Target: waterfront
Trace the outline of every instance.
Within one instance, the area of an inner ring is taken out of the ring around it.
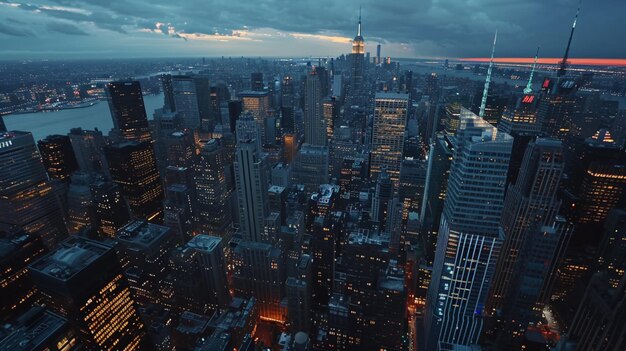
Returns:
[[[84,129],[92,129],[97,128],[106,134],[112,129],[113,125],[107,101],[102,101],[93,106],[84,108],[71,109],[43,112],[9,115],[3,116],[8,130],[14,130],[27,131],[31,132],[36,140],[44,138],[48,135],[55,134],[68,134],[71,128],[80,127]],[[144,103],[149,120],[152,119],[154,110],[163,106],[163,94],[144,96]]]

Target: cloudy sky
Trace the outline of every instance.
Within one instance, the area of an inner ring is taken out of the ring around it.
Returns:
[[[363,7],[363,33],[368,51],[374,52],[377,42],[383,45],[383,56],[402,57],[483,57],[489,55],[493,33],[498,28],[499,34],[496,56],[505,57],[531,56],[540,44],[542,57],[561,57],[579,0],[305,0],[46,0],[10,1],[0,0],[0,59],[163,57],[188,56],[335,56],[349,51],[351,38],[355,35],[359,6]],[[626,58],[626,0],[587,0],[583,4],[571,53],[571,57]]]

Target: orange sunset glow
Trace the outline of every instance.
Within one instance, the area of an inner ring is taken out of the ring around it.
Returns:
[[[626,59],[617,59],[595,58],[571,58],[567,60],[569,65],[592,66],[626,66]],[[526,58],[494,58],[494,63],[504,63],[527,64],[532,64],[535,59],[531,57]],[[562,58],[539,58],[537,61],[538,64],[559,64],[562,60]],[[489,58],[461,58],[460,61],[479,62],[489,62]]]

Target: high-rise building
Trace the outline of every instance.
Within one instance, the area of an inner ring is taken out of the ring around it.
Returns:
[[[0,320],[4,323],[15,317],[30,307],[38,298],[36,289],[29,276],[27,268],[29,263],[44,255],[46,251],[41,239],[35,234],[29,234],[25,232],[20,228],[0,225],[0,265],[0,297],[2,304],[0,307]]]
[[[37,306],[32,308],[20,316],[10,323],[5,325],[0,331],[1,338],[0,341],[0,350],[27,351],[78,351],[82,349],[83,345],[77,338],[76,332],[69,325],[66,319],[42,307]]]
[[[67,193],[66,200],[68,216],[68,229],[71,234],[75,234],[88,227],[93,225],[94,214],[93,201],[90,186],[95,180],[93,173],[78,171],[72,175],[70,184]]]
[[[236,153],[235,171],[236,187],[238,202],[240,231],[243,238],[254,242],[263,241],[268,241],[269,238],[263,238],[263,224],[268,212],[267,192],[268,186],[266,178],[266,170],[255,140],[238,141]]]
[[[95,231],[102,237],[113,238],[119,229],[126,225],[130,220],[130,213],[125,199],[123,198],[120,186],[113,182],[99,180],[90,185],[93,204],[93,226]]]
[[[195,202],[195,213],[196,231],[224,238],[228,241],[232,232],[231,228],[232,220],[229,204],[231,200],[231,192],[227,184],[225,172],[225,161],[224,150],[218,143],[216,139],[211,139],[203,146],[194,166]]]
[[[260,129],[262,138],[262,144],[267,142],[265,135],[265,128],[266,120],[269,115],[269,96],[267,92],[263,91],[245,91],[237,94],[242,103],[242,112],[250,111],[252,114]]]
[[[251,90],[256,91],[263,91],[264,89],[263,73],[261,72],[252,72],[250,76],[250,82]]]
[[[626,311],[626,275],[623,275],[617,288],[613,288],[605,272],[598,272],[592,278],[580,303],[573,321],[568,331],[568,337],[577,344],[577,350],[583,350],[598,351],[602,350],[613,351],[623,350],[626,346]]]
[[[211,87],[208,76],[200,75],[193,76],[193,81],[195,86],[197,106],[198,106],[198,115],[200,119],[200,127],[205,132],[212,132],[215,125],[221,123],[221,119],[219,113],[219,106],[218,97],[216,91],[216,87]]]
[[[323,117],[326,128],[326,135],[328,140],[331,140],[333,138],[335,125],[337,125],[340,114],[340,108],[339,101],[334,97],[327,97],[322,101],[323,109]]]
[[[173,90],[172,79],[172,74],[164,74],[160,76],[161,80],[164,97],[164,110],[172,112],[176,112],[176,106],[175,106]]]
[[[598,268],[601,270],[606,270],[610,283],[613,288],[617,288],[620,280],[626,269],[626,210],[620,209],[614,209],[609,214],[604,224],[604,237],[598,253]]]
[[[257,145],[258,149],[261,150],[262,144],[261,128],[258,124],[254,119],[254,115],[250,111],[246,111],[239,117],[236,123],[236,141],[243,141],[254,140]]]
[[[37,142],[39,151],[45,168],[48,174],[51,179],[57,179],[68,184],[71,174],[78,169],[77,161],[69,137],[62,135],[50,135],[43,139]]]
[[[55,184],[49,180],[45,169],[31,133],[14,131],[0,134],[0,224],[22,227],[27,233],[39,235],[47,247],[51,249],[68,234],[60,201],[55,190]]]
[[[426,302],[425,332],[426,346],[428,350],[439,350],[443,344],[471,345],[477,343],[483,327],[483,315],[489,286],[491,282],[502,241],[499,225],[504,201],[505,184],[513,139],[508,134],[499,132],[488,122],[462,107],[456,145],[452,162],[447,191],[438,237],[431,281]]]
[[[487,308],[487,314],[498,313],[503,307],[505,297],[514,277],[515,267],[525,258],[520,256],[520,251],[529,239],[530,232],[537,229],[537,226],[550,225],[560,205],[556,198],[556,192],[559,186],[563,168],[563,151],[560,141],[548,139],[538,139],[528,145],[522,165],[522,171],[515,184],[510,187],[506,195],[501,221],[504,240],[494,276]],[[549,260],[553,257],[546,257],[545,260]]]
[[[328,167],[329,161],[328,150],[327,146],[311,145],[307,143],[302,145],[295,158],[293,163],[292,178],[293,182],[295,183],[304,185],[306,192],[313,192],[322,184],[326,184],[328,181]]]
[[[112,180],[120,186],[122,193],[127,200],[132,215],[140,219],[157,220],[161,220],[163,210],[162,206],[163,196],[163,190],[156,164],[154,152],[150,143],[144,142],[125,141],[106,147],[105,152],[109,166]]]
[[[176,239],[171,230],[167,227],[149,223],[143,220],[136,220],[129,223],[118,231],[115,238],[118,244],[116,247],[125,276],[128,281],[135,300],[141,307],[168,306],[170,301],[168,301],[170,293],[169,285],[166,281],[170,251],[174,248]]]
[[[353,140],[352,135],[352,129],[347,126],[336,126],[329,144],[329,174],[331,178],[339,179],[344,158],[356,156],[359,147],[358,143]]]
[[[150,347],[145,328],[139,317],[131,291],[118,260],[114,246],[74,236],[64,241],[52,252],[31,264],[29,268],[31,276],[37,287],[42,294],[47,305],[50,309],[66,318],[88,348],[103,350],[144,350]]]
[[[104,174],[105,176],[109,176],[108,166],[105,159],[103,148],[107,144],[101,131],[97,130],[83,130],[80,128],[72,128],[68,136],[70,140],[79,169],[86,172],[94,172]]]
[[[388,213],[387,212],[389,203],[394,193],[394,188],[389,175],[386,170],[386,167],[383,166],[377,180],[376,181],[375,192],[373,196],[371,212],[371,216],[374,221],[378,223],[380,228],[384,228],[387,218]]]
[[[165,151],[167,166],[184,167],[191,167],[194,159],[195,153],[194,134],[188,130],[181,131],[177,131],[160,138],[159,142]]]
[[[288,277],[285,283],[287,302],[287,322],[292,331],[303,331],[309,333],[312,326],[312,262],[312,258],[308,255],[302,255],[297,266],[297,275]]]
[[[108,102],[112,117],[115,132],[118,137],[123,140],[142,142],[152,140],[150,132],[141,89],[139,81],[119,81],[108,83],[106,89]]]
[[[238,100],[230,100],[232,101],[228,101],[228,108],[229,126],[232,133],[235,133],[236,123],[243,110],[243,106],[242,101]]]
[[[328,138],[324,118],[322,100],[323,96],[322,96],[319,76],[314,69],[306,78],[305,93],[304,116],[305,138],[306,143],[317,146],[326,146]]]
[[[408,106],[408,94],[400,93],[390,93],[381,92],[376,93],[372,141],[372,147],[370,165],[370,174],[375,180],[381,171],[382,167],[386,166],[391,179],[396,184],[399,182],[403,148]]]
[[[359,13],[359,20],[356,35],[352,42],[352,51],[350,57],[350,94],[354,96],[358,94],[363,87],[364,74],[365,68],[365,60],[364,56],[365,52],[364,44],[364,40],[361,33],[361,16]]]
[[[201,126],[200,111],[198,103],[199,99],[196,89],[196,83],[193,77],[189,76],[172,76],[172,86],[174,102],[176,108],[176,112],[179,118],[180,127],[184,129],[195,130]],[[206,102],[210,98],[206,95]],[[208,95],[208,88],[206,92]]]
[[[224,257],[224,249],[221,238],[202,234],[198,234],[185,244],[172,252],[171,261],[176,309],[180,312],[187,310],[199,314],[209,314],[229,304],[231,299],[226,280],[226,267]]]
[[[164,217],[163,224],[172,229],[175,235],[179,240],[180,243],[184,243],[189,240],[193,232],[193,212],[196,205],[195,200],[195,189],[192,178],[192,170],[189,168],[171,166],[166,168],[166,183],[164,207]]]
[[[285,322],[285,310],[281,303],[285,293],[285,275],[284,260],[282,250],[275,248],[270,243],[257,242],[244,240],[238,243],[233,252],[233,281],[235,296],[247,298],[256,298],[261,319],[281,323]]]

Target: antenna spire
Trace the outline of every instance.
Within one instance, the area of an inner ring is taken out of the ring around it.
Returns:
[[[483,117],[485,112],[487,100],[488,93],[490,84],[493,65],[493,61],[497,39],[497,34],[498,32],[496,28],[492,49],[490,61],[484,86],[483,94],[480,107],[479,114],[480,117]]]
[[[535,71],[536,66],[538,58],[539,46],[538,46],[536,54],[534,58],[534,62],[532,68],[529,78],[529,80],[526,87],[523,91],[525,94],[529,94],[533,92],[532,86],[532,82]]]
[[[566,72],[567,60],[569,56],[569,53],[572,40],[580,10],[582,4],[582,0],[580,0],[578,8],[573,22],[568,42],[564,55],[563,59],[560,64],[560,66],[557,72],[557,77],[559,77],[564,76]]]
[[[360,5],[359,10],[359,18],[357,32],[357,36],[361,36],[361,16],[362,8]]]

